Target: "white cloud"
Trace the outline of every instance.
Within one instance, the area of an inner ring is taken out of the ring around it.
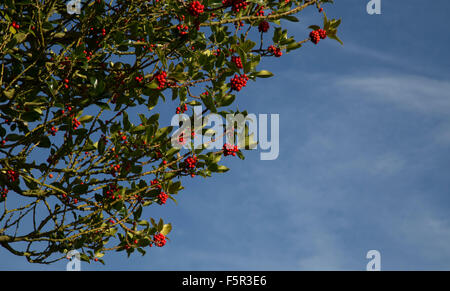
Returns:
[[[351,92],[352,94],[362,98],[372,98],[372,100],[387,102],[394,104],[400,108],[428,114],[450,114],[450,81],[433,79],[421,76],[403,75],[379,75],[377,76],[347,76],[336,79],[335,86],[348,93]]]

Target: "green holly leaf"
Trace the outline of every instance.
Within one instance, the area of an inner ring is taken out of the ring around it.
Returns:
[[[169,222],[168,224],[164,224],[162,228],[159,232],[165,236],[166,236],[170,233],[172,229],[172,226]]]
[[[101,138],[98,143],[98,147],[97,148],[99,155],[103,155],[105,150],[106,141],[102,138]]]
[[[207,95],[203,94],[202,96],[201,94],[201,98],[205,105],[211,112],[216,113],[217,113],[217,111],[216,107],[214,103],[213,97],[209,94]]]
[[[38,147],[44,148],[48,148],[52,145],[51,144],[50,140],[48,136],[42,136],[39,142]]]
[[[85,115],[81,117],[77,120],[81,123],[87,123],[93,120],[94,116],[89,115]]]
[[[261,78],[268,78],[274,76],[274,74],[269,71],[265,70],[261,70],[261,71],[255,73],[254,76]]]
[[[296,49],[300,48],[302,45],[299,43],[295,42],[290,44],[286,47],[287,52],[289,52]]]

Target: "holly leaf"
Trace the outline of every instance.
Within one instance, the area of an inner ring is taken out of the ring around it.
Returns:
[[[265,70],[261,70],[261,71],[255,73],[254,76],[261,78],[268,78],[274,76],[274,74],[269,71]]]
[[[81,117],[77,120],[81,123],[87,123],[93,120],[94,117],[90,115],[85,115]]]
[[[159,232],[165,236],[167,236],[167,234],[169,234],[172,229],[172,226],[169,222],[168,224],[164,224],[162,228]]]

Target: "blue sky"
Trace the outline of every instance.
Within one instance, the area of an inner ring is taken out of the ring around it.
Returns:
[[[309,44],[280,58],[265,59],[261,67],[275,73],[275,77],[248,83],[238,96],[237,106],[254,113],[280,114],[280,155],[276,161],[260,161],[258,151],[248,152],[244,161],[228,156],[225,163],[232,170],[209,179],[189,179],[178,196],[178,203],[149,209],[144,214],[172,222],[174,229],[170,236],[171,241],[163,248],[152,248],[146,256],[135,255],[128,259],[122,254],[111,253],[105,257],[107,264],[82,265],[83,270],[365,270],[367,251],[375,249],[381,252],[381,267],[385,270],[450,270],[450,220],[448,215],[450,204],[450,59],[446,53],[450,45],[449,22],[446,13],[450,8],[449,1],[437,0],[432,3],[416,0],[382,1],[382,15],[368,15],[365,10],[366,0],[337,0],[335,5],[325,6],[328,17],[343,18],[339,34],[345,45],[326,39],[317,45]],[[66,261],[51,266],[29,265],[24,259],[11,255],[2,250],[0,254],[0,270],[64,270]],[[287,23],[291,33],[302,39],[308,34],[307,25],[321,23],[320,15],[310,8],[299,23]]]

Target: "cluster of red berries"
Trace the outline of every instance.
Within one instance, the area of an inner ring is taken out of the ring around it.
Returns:
[[[14,20],[11,25],[12,25],[13,28],[18,29],[21,27],[19,26],[21,25],[17,24]]]
[[[53,126],[52,126],[50,130],[47,132],[53,136],[56,136],[54,135],[58,132],[58,128],[57,128]]]
[[[116,176],[116,172],[119,172],[120,170],[120,165],[118,164],[116,165],[111,165],[111,174],[114,178]]]
[[[76,119],[78,118],[74,118],[72,121],[72,124],[73,130],[76,130],[79,126],[81,123]]]
[[[166,81],[167,75],[168,74],[164,71],[160,71],[162,72],[158,72],[154,77],[156,79],[158,83],[158,88],[156,89],[160,90],[164,88],[166,84],[167,80]]]
[[[83,52],[85,55],[87,60],[90,60],[92,56],[92,52],[89,52],[85,50]]]
[[[72,111],[73,108],[67,104],[65,105],[65,109],[61,110],[61,114],[65,114],[67,109],[68,112]]]
[[[14,171],[15,170],[7,170],[7,177],[10,182],[15,182],[17,179],[18,181],[19,173]]]
[[[325,39],[327,36],[327,32],[325,30],[321,29],[316,29],[318,30],[311,31],[309,36],[311,40],[314,44],[318,44],[321,39]]]
[[[318,31],[321,39],[325,39],[327,37],[327,33],[326,30],[322,29],[319,29]]]
[[[101,31],[101,35],[104,36],[106,36],[106,29],[104,28],[100,29],[102,30],[98,30],[96,31],[100,31],[96,33],[98,35],[100,32]],[[94,31],[94,27],[91,27],[90,30],[92,32]]]
[[[0,146],[1,144],[2,146],[6,144],[7,140],[6,136],[4,140],[3,138],[0,142]]]
[[[65,78],[67,79],[64,79],[64,84],[65,82],[64,86],[67,90],[69,87],[69,79]]]
[[[186,112],[188,109],[186,104],[183,105],[185,106],[181,106],[176,108],[176,114],[178,114]]]
[[[276,57],[280,57],[282,56],[282,52],[281,49],[272,45],[270,45],[267,50],[268,50],[268,52],[273,54]]]
[[[178,31],[181,34],[179,35],[184,35],[188,34],[188,29],[189,29],[187,25],[179,24],[180,25],[176,25],[178,26],[176,27]]]
[[[222,0],[222,4],[225,6],[232,6],[232,10],[235,12],[239,12],[241,9],[244,10],[247,8],[248,4],[248,2],[244,0]]]
[[[185,159],[185,167],[189,169],[193,169],[195,168],[198,161],[198,158],[194,155],[195,156],[190,156]]]
[[[240,29],[244,26],[244,22],[242,21],[237,22],[235,23],[235,27],[239,29],[237,30],[242,30]]]
[[[0,200],[5,199],[9,191],[5,186],[2,190],[0,187]]]
[[[168,195],[164,192],[160,192],[157,197],[158,199],[158,204],[162,205],[165,204],[168,198]]]
[[[154,44],[150,44],[148,48],[149,52],[153,52],[153,50],[155,46]],[[147,46],[143,46],[144,49],[147,49]]]
[[[235,75],[231,80],[231,89],[234,90],[239,91],[244,87],[246,86],[248,79],[249,79],[247,75],[245,74],[238,76],[236,73]]]
[[[136,75],[135,80],[140,83],[143,81],[144,77],[141,75],[137,76]]]
[[[163,247],[166,243],[166,239],[164,235],[160,233],[156,234],[155,234],[153,238],[153,241],[157,247]]]
[[[264,21],[260,22],[260,23],[258,27],[259,32],[263,32],[264,33],[268,31],[270,27],[269,23],[267,21]]]
[[[238,56],[233,56],[232,55],[231,60],[237,67],[237,68],[242,69],[243,67],[241,58]]]
[[[194,1],[189,5],[188,9],[189,13],[194,16],[197,17],[204,12],[204,5],[203,5],[198,1]]]
[[[223,150],[224,156],[226,156],[230,155],[235,156],[236,154],[239,150],[237,145],[232,145],[227,143],[223,145]]]
[[[117,186],[118,185],[113,184],[109,184],[105,194],[105,197],[108,199],[114,200],[117,199],[121,199],[121,195],[117,195],[116,197],[115,193],[119,190]]]
[[[155,187],[161,189],[161,185],[159,180],[157,179],[155,179],[150,182],[151,184],[151,186],[154,186],[155,184]]]
[[[256,16],[264,16],[265,14],[263,8],[264,10],[264,6],[260,6],[258,5],[256,9],[257,9],[256,14]]]

